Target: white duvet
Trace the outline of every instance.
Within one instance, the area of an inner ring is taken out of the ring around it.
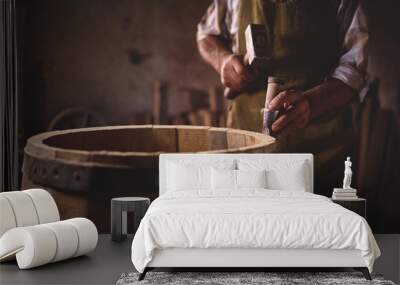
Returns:
[[[200,196],[197,191],[187,191],[167,193],[156,199],[151,205],[142,221],[134,238],[132,246],[132,261],[136,269],[141,273],[152,258],[155,249],[176,248],[278,248],[325,249],[359,249],[367,266],[372,273],[373,262],[380,255],[380,251],[373,236],[370,228],[364,218],[334,203],[325,197],[309,193],[296,191],[249,190],[229,192],[220,192],[218,197],[203,192]]]

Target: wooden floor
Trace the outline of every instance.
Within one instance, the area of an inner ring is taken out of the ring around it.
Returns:
[[[124,242],[118,243],[111,242],[109,235],[100,235],[99,242],[97,249],[88,256],[80,257],[73,259],[28,270],[19,270],[15,262],[4,263],[0,265],[0,285],[24,284],[115,284],[121,274],[125,272],[135,271],[130,259],[130,250],[132,238]],[[385,278],[393,281],[398,284],[400,280],[400,235],[375,235],[382,252],[382,257],[377,260],[374,272],[384,274]]]

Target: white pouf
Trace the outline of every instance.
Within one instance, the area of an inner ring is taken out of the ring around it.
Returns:
[[[26,269],[83,255],[95,249],[98,241],[98,233],[96,227],[90,220],[83,218],[77,218],[61,221],[57,206],[51,195],[46,191],[42,189],[28,189],[30,190],[5,192],[0,193],[0,262],[9,260],[16,259],[20,269]]]
[[[78,256],[83,255],[94,250],[97,244],[98,240],[98,234],[97,229],[94,224],[94,223],[87,219],[83,218],[75,218],[63,221],[63,222],[70,223],[76,230],[78,232],[79,240],[77,249],[73,257],[77,257]]]
[[[30,190],[4,192],[0,193],[0,211],[1,215],[0,224],[0,237],[8,230],[17,227],[29,226],[46,223],[59,221],[60,218],[57,206],[51,195],[46,191],[42,189],[28,189]]]
[[[17,226],[15,218],[12,207],[11,206],[9,200],[4,197],[0,195],[0,237],[6,232],[11,229],[16,227]]]
[[[39,224],[55,222],[60,220],[59,212],[56,204],[52,196],[46,191],[42,189],[30,189],[22,191],[22,192],[29,195],[33,202],[38,216]]]
[[[75,255],[76,251],[77,252],[79,240],[78,233],[74,228],[72,228],[70,223],[60,222],[53,223],[45,224],[43,226],[49,228],[54,234],[58,243],[61,246],[57,247],[56,255],[53,257],[52,262],[56,262],[62,260],[67,259]]]
[[[13,212],[17,227],[22,227],[35,225],[39,223],[38,216],[34,205],[32,200],[29,195],[21,191],[14,191],[10,192],[4,192],[0,194],[7,199],[11,206]]]
[[[45,264],[83,255],[95,249],[98,239],[98,235],[96,227],[90,220],[83,218],[76,218],[68,220],[26,227],[15,228],[8,231],[0,238],[0,261],[7,260],[11,258],[15,255],[20,269],[26,269],[39,266]]]

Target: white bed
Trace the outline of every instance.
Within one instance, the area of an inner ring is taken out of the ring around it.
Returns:
[[[313,156],[308,154],[164,154],[160,156],[160,197],[153,202],[141,223],[132,243],[132,261],[137,270],[142,273],[140,279],[144,278],[145,272],[154,267],[336,267],[354,267],[362,270],[366,278],[370,278],[374,260],[381,254],[366,220],[356,214],[332,202],[328,198],[313,194]],[[182,169],[182,175],[177,175],[171,172],[170,167],[181,164],[186,168],[225,165],[229,165],[232,161],[235,169],[254,172],[260,167],[266,167],[271,175],[267,179],[270,183],[268,189],[246,188],[224,191],[204,189],[204,172],[193,178]],[[177,189],[186,184],[171,184],[172,181],[198,180],[199,185],[193,189]]]

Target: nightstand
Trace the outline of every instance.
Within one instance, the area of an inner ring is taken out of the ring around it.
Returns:
[[[119,198],[113,198],[111,201],[111,233],[112,241],[123,241],[127,238],[128,228],[127,221],[127,212],[134,212],[134,225],[133,234],[135,234],[141,220],[144,216],[150,204],[150,199],[143,197],[121,197]]]
[[[350,210],[356,213],[365,218],[366,218],[366,199],[362,198],[347,199],[345,200],[333,199],[331,198],[332,201],[344,207],[345,208]]]

